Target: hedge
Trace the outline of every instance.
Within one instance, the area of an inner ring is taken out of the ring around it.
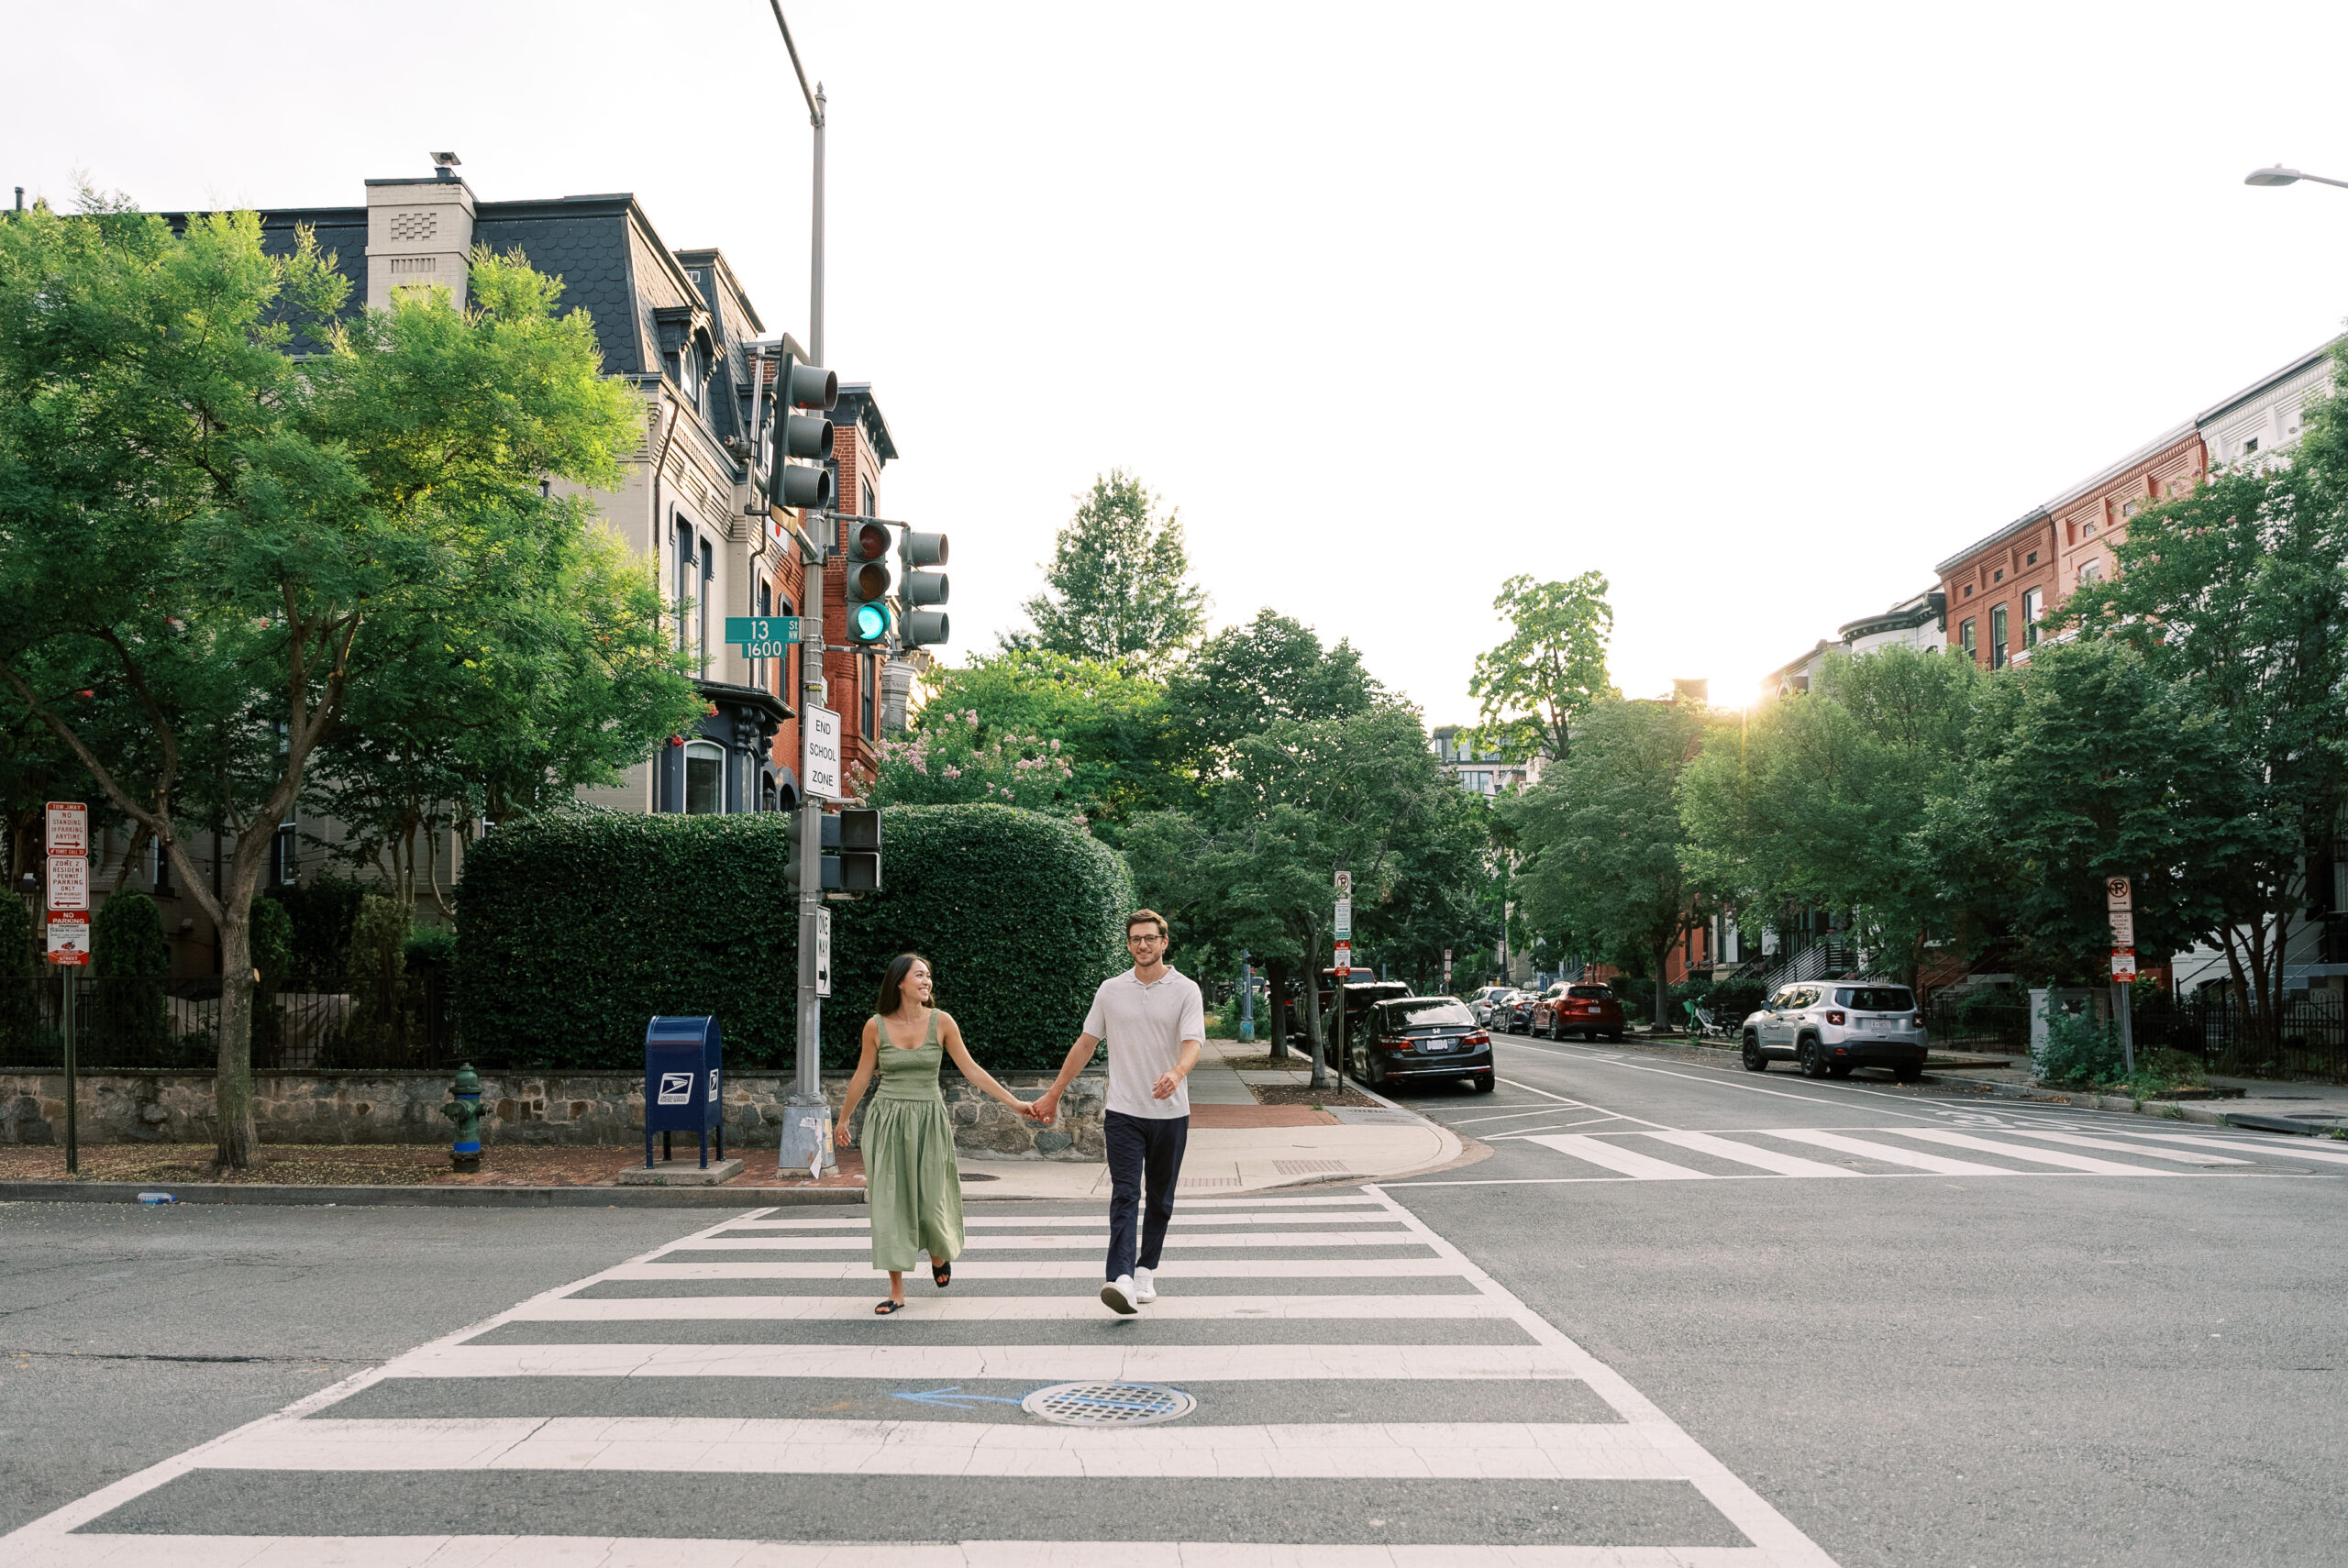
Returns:
[[[788,819],[777,812],[713,816],[585,814],[502,828],[471,849],[457,892],[459,933],[452,1002],[463,1053],[478,1063],[609,1069],[640,1066],[643,1026],[652,1014],[716,1014],[733,1066],[787,1068],[795,1057],[796,900],[789,881]],[[1134,895],[1123,857],[1061,819],[993,804],[888,808],[883,814],[883,892],[833,903],[833,994],[823,1009],[823,1058],[827,1068],[849,1066],[889,958],[910,948],[926,955],[937,977],[937,1003],[954,1014],[978,1058],[994,1071],[1054,1067],[1080,1031],[1098,983],[1124,966],[1123,922]]]

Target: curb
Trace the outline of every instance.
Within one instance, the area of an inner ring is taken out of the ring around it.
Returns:
[[[1976,1086],[1999,1097],[2138,1114],[2163,1120],[2181,1121],[2210,1126],[2231,1127],[2306,1136],[2329,1136],[2335,1125],[2258,1112],[2229,1111],[2213,1109],[2210,1102],[2138,1100],[2127,1097],[2066,1091],[1995,1082],[1980,1082]],[[1944,1083],[1967,1081],[1958,1078],[1937,1080]]]
[[[863,1204],[864,1191],[857,1187],[492,1187],[316,1186],[209,1183],[172,1184],[81,1181],[0,1181],[0,1201],[137,1203],[141,1191],[168,1191],[182,1204],[282,1207],[318,1206],[456,1208],[527,1207],[534,1208],[727,1208]]]
[[[1364,1178],[1372,1181],[1390,1180],[1446,1168],[1460,1161],[1464,1145],[1458,1135],[1444,1124],[1396,1102],[1359,1082],[1351,1082],[1351,1088],[1390,1110],[1420,1120],[1437,1132],[1443,1152],[1437,1160],[1426,1165],[1382,1176]]]

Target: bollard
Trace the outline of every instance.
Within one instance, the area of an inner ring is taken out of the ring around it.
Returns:
[[[461,1066],[450,1088],[455,1099],[439,1107],[441,1114],[453,1121],[455,1136],[452,1147],[452,1168],[460,1174],[476,1174],[481,1170],[482,1155],[480,1131],[482,1110],[481,1103],[482,1086],[477,1074],[469,1063]]]

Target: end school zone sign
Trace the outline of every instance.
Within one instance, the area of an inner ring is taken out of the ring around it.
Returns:
[[[840,726],[838,712],[811,706],[802,711],[803,756],[801,771],[803,788],[809,795],[829,800],[842,799]]]

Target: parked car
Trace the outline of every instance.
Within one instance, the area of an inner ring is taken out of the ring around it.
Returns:
[[[1780,988],[1743,1023],[1743,1061],[1746,1070],[1762,1073],[1772,1060],[1793,1059],[1805,1076],[1844,1077],[1858,1066],[1885,1067],[1904,1083],[1921,1077],[1928,1048],[1926,1029],[1913,993],[1904,986],[1857,983],[1804,982]]]
[[[1421,997],[1379,1000],[1369,1009],[1360,1036],[1349,1042],[1348,1058],[1354,1071],[1374,1087],[1403,1080],[1467,1078],[1477,1092],[1491,1092],[1496,1083],[1491,1039],[1488,1031],[1477,1025],[1469,1006],[1455,997]]]
[[[1490,1027],[1496,1007],[1515,994],[1515,988],[1504,985],[1494,985],[1482,988],[1465,999],[1478,1023]]]
[[[1556,985],[1534,1006],[1529,1023],[1530,1032],[1559,1041],[1577,1033],[1587,1039],[1622,1040],[1626,1022],[1623,1004],[1607,985],[1578,982]]]
[[[1379,1000],[1409,997],[1412,993],[1410,986],[1401,981],[1379,981],[1365,970],[1357,970],[1345,984],[1346,1030],[1349,1037],[1361,1032],[1369,1009]],[[1322,971],[1319,1004],[1324,1026],[1334,1030],[1335,996],[1334,970]],[[1306,1004],[1301,994],[1290,1003],[1290,1039],[1309,1045]]]
[[[1504,1032],[1511,1033],[1530,1033],[1533,1009],[1540,998],[1540,993],[1529,990],[1519,990],[1512,994],[1505,1010]],[[1496,1017],[1501,1016],[1496,1010]]]

